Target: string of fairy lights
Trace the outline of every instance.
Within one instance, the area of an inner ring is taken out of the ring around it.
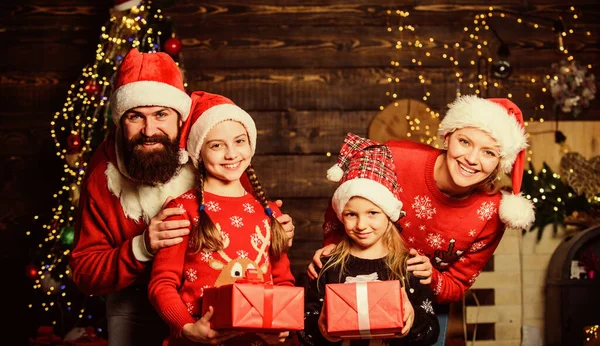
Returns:
[[[487,74],[479,71],[476,76],[476,81],[467,81],[468,72],[466,70],[480,64],[490,65],[497,61],[489,52],[491,44],[486,35],[493,29],[489,23],[494,16],[504,19],[513,18],[517,24],[526,26],[533,29],[547,29],[547,25],[524,19],[517,14],[489,7],[487,12],[475,14],[472,24],[464,27],[460,39],[451,44],[447,43],[436,45],[437,40],[434,36],[423,39],[419,38],[418,31],[414,25],[405,23],[410,15],[409,11],[399,10],[387,10],[388,24],[386,28],[388,32],[398,32],[400,36],[394,47],[397,51],[407,47],[413,47],[416,56],[411,59],[411,67],[421,67],[425,64],[427,59],[437,59],[441,57],[454,71],[453,77],[457,86],[456,91],[456,97],[462,94],[461,87],[465,86],[469,93],[479,94],[492,87],[504,92],[507,98],[513,98],[512,91],[504,90],[502,78],[492,81]],[[565,38],[576,33],[572,28],[566,30],[562,18],[551,29],[557,31],[557,49],[564,54],[568,61],[575,59],[563,42]],[[525,99],[531,99],[533,93],[527,90],[531,88],[538,88],[544,93],[548,92],[545,80],[558,77],[547,74],[541,77],[537,76],[527,76],[519,78],[528,81],[530,85],[524,90]],[[422,100],[426,102],[433,96],[434,92],[427,87],[433,84],[432,80],[427,78],[424,72],[420,72],[417,77],[424,90]],[[534,106],[536,113],[551,109],[542,102],[537,102]],[[575,7],[571,6],[568,14],[574,21],[580,18]],[[400,82],[401,78],[392,76],[387,79],[391,86]],[[421,141],[431,144],[435,141],[435,131],[431,131],[431,137]],[[428,110],[432,118],[439,118],[440,113],[430,108]],[[399,95],[392,90],[385,93],[393,99],[397,99]],[[467,63],[461,64],[463,56],[474,53]],[[401,63],[397,60],[390,60],[391,67],[400,67]],[[397,16],[399,24],[395,26],[391,26],[392,16]],[[413,122],[412,127],[416,131],[419,119],[406,119]],[[432,48],[443,48],[441,53],[432,54]],[[550,18],[539,18],[543,22],[548,22]],[[539,116],[538,121],[543,122],[545,117]],[[587,31],[585,36],[591,36],[591,32]],[[411,137],[412,133],[408,131],[407,137]],[[588,63],[587,68],[591,69],[592,65]],[[403,41],[405,35],[410,37]],[[385,106],[379,106],[382,111]],[[532,116],[529,121],[535,121]]]
[[[52,215],[42,227],[47,234],[38,246],[38,263],[29,264],[26,275],[33,281],[33,288],[47,298],[40,300],[42,310],[48,312],[60,306],[61,311],[74,311],[72,293],[79,291],[69,289],[70,269],[68,263],[74,238],[74,227],[79,199],[79,191],[92,151],[104,138],[111,124],[109,97],[117,68],[124,57],[132,47],[144,52],[156,52],[162,49],[174,57],[181,52],[181,42],[174,35],[160,9],[153,7],[151,1],[142,1],[140,4],[124,11],[111,9],[109,22],[101,28],[100,41],[96,47],[95,61],[84,68],[76,82],[71,85],[62,108],[55,113],[51,122],[51,135],[55,144],[57,157],[65,161],[61,181],[62,187],[54,194],[55,206],[51,209]],[[91,319],[84,303],[76,312],[78,320],[85,317]],[[55,319],[50,322],[55,325],[59,322]],[[27,235],[32,236],[32,232],[28,230]],[[33,219],[40,220],[39,214]],[[29,308],[34,308],[34,304],[29,304]]]
[[[570,37],[577,35],[591,36],[591,32],[576,32],[574,22],[580,19],[579,11],[572,5],[562,18],[547,18],[530,16],[491,7],[474,15],[471,24],[464,26],[458,40],[451,43],[438,44],[438,39],[434,37],[421,38],[414,24],[408,23],[409,11],[401,10],[387,10],[388,20],[386,30],[390,33],[397,32],[399,36],[394,46],[398,53],[398,58],[389,62],[393,68],[401,68],[400,57],[404,48],[409,47],[413,56],[408,67],[417,71],[418,82],[423,88],[422,100],[427,103],[435,94],[431,87],[434,83],[421,68],[433,59],[440,59],[454,72],[451,76],[456,87],[455,97],[459,96],[463,93],[482,95],[493,89],[495,97],[514,98],[515,83],[521,83],[525,100],[531,100],[535,115],[525,121],[525,127],[536,121],[543,123],[546,112],[554,108],[539,100],[533,100],[533,95],[549,94],[548,85],[550,80],[559,78],[555,74],[515,76],[510,82],[507,78],[510,74],[507,64],[502,65],[501,53],[508,56],[508,48],[494,29],[491,23],[493,18],[503,21],[514,20],[514,25],[518,25],[530,30],[552,30],[556,36],[557,51],[561,52],[567,62],[572,62],[575,58],[564,42]],[[405,137],[410,138],[418,131],[421,135],[425,126],[425,136],[420,135],[419,141],[438,147],[436,141],[437,129],[431,129],[431,124],[439,123],[440,113],[431,107],[426,107],[428,114],[416,116],[406,115],[405,119],[410,124]],[[403,80],[398,76],[391,75],[387,80],[391,88],[386,93],[396,107],[401,96],[394,88]],[[492,40],[500,41],[501,45],[496,58],[491,55]],[[498,67],[497,72],[501,78],[490,78],[488,66]],[[536,203],[546,198],[544,190],[537,196],[526,196]],[[476,68],[475,80],[469,80],[469,72]],[[531,169],[527,171],[537,182],[538,178]],[[530,148],[527,159],[531,163],[533,152]],[[553,173],[552,177],[556,180],[562,179],[559,174]],[[594,197],[590,202],[600,202],[600,197]],[[570,29],[565,24],[566,19],[570,20]],[[562,146],[563,153],[568,151],[568,147]],[[592,64],[586,64],[587,69],[592,70]],[[556,184],[550,184],[549,189],[555,188]],[[545,168],[539,174],[546,174]],[[380,110],[384,110],[385,106],[380,106]],[[559,198],[558,203],[565,203]],[[554,206],[555,212],[560,208]]]

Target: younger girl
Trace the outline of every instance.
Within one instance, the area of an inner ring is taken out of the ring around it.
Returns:
[[[428,285],[422,285],[417,277],[408,274],[406,269],[407,251],[397,229],[394,224],[402,215],[402,204],[399,200],[399,191],[394,171],[395,167],[389,148],[350,133],[345,138],[335,170],[339,166],[343,171],[340,185],[333,195],[332,203],[333,209],[345,228],[345,234],[331,253],[330,257],[324,259],[324,264],[316,280],[311,281],[306,293],[305,331],[298,333],[299,340],[306,345],[328,345],[341,340],[328,335],[322,310],[326,284],[362,281],[399,280],[402,284],[404,326],[400,338],[385,340],[388,345],[404,345],[416,343],[420,345],[431,345],[438,339],[439,325],[432,307],[433,294]],[[381,344],[381,340],[353,340],[343,344],[358,345]]]
[[[182,131],[181,143],[187,143],[186,147],[193,164],[199,171],[198,188],[189,191],[171,202],[169,207],[179,207],[185,211],[182,215],[173,216],[166,220],[189,220],[192,227],[181,243],[159,251],[155,258],[149,288],[149,297],[160,316],[166,321],[172,331],[169,345],[189,344],[196,342],[218,344],[228,340],[226,344],[247,345],[261,345],[263,340],[271,344],[283,342],[289,333],[263,333],[242,335],[236,332],[220,332],[210,328],[209,321],[216,308],[212,307],[204,316],[200,316],[202,304],[201,299],[205,288],[230,284],[245,276],[246,270],[252,268],[267,282],[271,281],[276,285],[294,285],[294,278],[290,271],[285,232],[275,217],[281,213],[275,205],[269,203],[251,165],[251,160],[256,148],[256,127],[250,115],[223,96],[200,92],[192,94],[192,112]],[[247,193],[240,180],[243,173],[247,175],[255,194]]]

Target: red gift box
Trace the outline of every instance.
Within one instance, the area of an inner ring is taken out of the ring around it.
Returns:
[[[234,329],[259,332],[264,331],[274,332],[281,331],[302,330],[304,326],[304,291],[302,287],[274,286],[269,283],[265,283],[258,279],[255,272],[246,272],[246,279],[241,279],[232,284],[211,288],[205,288],[202,303],[202,316],[208,311],[209,306],[213,306],[214,313],[210,321],[211,329]]]
[[[403,326],[401,286],[398,280],[392,281],[368,282],[360,282],[340,284],[327,284],[325,294],[327,329],[330,335],[348,339],[357,338],[389,338],[400,334]]]

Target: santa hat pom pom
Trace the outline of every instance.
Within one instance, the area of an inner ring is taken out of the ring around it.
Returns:
[[[342,168],[335,164],[327,171],[327,179],[330,181],[334,182],[338,182],[340,181],[342,177],[344,172],[343,172]]]
[[[187,151],[182,149],[180,149],[178,155],[179,153],[179,155],[178,159],[180,164],[182,165],[187,163],[189,159],[189,155]]]
[[[521,194],[517,195],[502,191],[503,195],[499,209],[499,215],[503,223],[510,228],[517,229],[529,229],[532,225],[535,219],[534,207],[533,203]]]

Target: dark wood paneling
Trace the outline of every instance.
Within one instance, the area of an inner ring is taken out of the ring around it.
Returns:
[[[257,127],[258,133],[257,154],[324,154],[328,152],[335,156],[339,150],[346,133],[352,132],[365,137],[372,118],[376,115],[376,111],[349,111],[345,112],[335,111],[295,111],[291,110],[279,112],[251,112]]]
[[[292,69],[216,70],[206,71],[190,70],[188,75],[192,78],[188,81],[191,90],[205,90],[226,95],[242,107],[249,110],[321,109],[338,110],[353,110],[376,109],[388,103],[388,97],[384,94],[390,90],[387,79],[396,73],[395,69],[310,69]],[[402,97],[422,98],[423,89],[418,82],[417,72],[406,70],[402,80],[408,82],[402,85]],[[446,95],[449,91],[445,82],[445,75],[440,73],[435,76],[440,81],[433,86],[435,95]]]
[[[290,250],[289,255],[293,272],[297,274],[305,272],[307,266],[316,250],[322,247],[323,235],[323,231],[322,227],[324,214],[330,200],[329,198],[317,199],[308,199],[286,198],[283,201],[282,211],[286,212],[292,217],[295,227],[295,233],[293,246]]]
[[[186,49],[185,54],[187,69],[199,69],[232,67],[239,68],[271,68],[350,67],[388,67],[392,60],[406,67],[414,67],[413,59],[421,60],[423,67],[452,67],[453,62],[442,56],[452,57],[459,62],[459,68],[469,68],[473,60],[478,60],[474,41],[467,38],[463,30],[464,25],[451,24],[446,26],[419,26],[415,34],[387,33],[385,26],[371,27],[360,26],[339,28],[333,27],[234,27],[227,30],[200,30],[196,27],[183,27],[178,32]],[[556,42],[549,40],[552,30],[533,30],[525,32],[512,24],[496,30],[510,48],[510,59],[515,67],[534,67],[547,66],[563,57],[556,47]],[[564,40],[571,51],[584,61],[595,61],[600,55],[600,42],[597,35],[589,36],[582,34]],[[481,34],[481,41],[487,40],[490,46],[484,49],[486,56],[496,57],[499,44],[491,32]],[[422,49],[406,45],[417,38],[423,43]],[[395,48],[397,40],[403,40],[403,49]],[[457,41],[463,49],[452,49]],[[432,43],[428,38],[435,38]]]
[[[324,198],[331,197],[337,185],[326,180],[326,171],[335,163],[337,156],[315,155],[266,155],[264,156],[255,156],[252,161],[253,164],[256,168],[257,174],[263,186],[271,198]]]
[[[322,228],[325,212],[329,204],[330,198],[305,199],[297,198],[282,198],[283,204],[281,210],[291,216],[295,227],[296,227],[295,231],[294,242],[301,241],[322,241],[323,236],[323,232]]]
[[[388,10],[401,9],[410,11],[410,19],[421,25],[436,24],[444,25],[468,18],[474,13],[488,10],[491,4],[497,11],[506,10],[516,13],[529,13],[557,18],[558,14],[566,13],[569,5],[575,5],[584,9],[586,14],[583,18],[588,22],[593,22],[595,16],[598,12],[593,1],[580,1],[566,5],[554,3],[530,1],[525,8],[522,1],[458,1],[441,3],[437,1],[407,1],[399,2],[389,1],[372,3],[372,1],[329,1],[325,2],[271,1],[203,1],[186,0],[177,2],[165,12],[181,21],[182,26],[217,27],[247,26],[265,24],[276,26],[339,26],[384,25],[391,19],[392,23],[395,17],[388,15]]]
[[[190,90],[205,90],[228,96],[244,109],[251,110],[285,110],[290,109],[313,110],[375,110],[392,102],[394,98],[385,93],[397,94],[397,99],[410,98],[421,100],[427,91],[431,94],[426,103],[435,110],[441,111],[455,98],[456,86],[455,71],[450,69],[365,68],[347,69],[257,69],[248,70],[188,70],[190,78],[189,83]],[[542,85],[539,81],[548,73],[548,67],[541,67],[536,69],[516,70],[508,81],[499,81],[499,88],[490,88],[487,97],[506,97],[509,93],[513,95],[515,102],[525,109],[533,109],[533,104],[545,103],[547,108],[551,103],[550,95],[540,93]],[[475,89],[469,89],[468,84],[476,79],[476,71],[467,70],[461,88],[463,94],[475,93]],[[423,75],[427,81],[423,84],[419,83],[418,75]],[[399,78],[399,82],[387,82],[390,77]],[[537,85],[531,82],[532,76],[538,80]],[[530,99],[524,96],[530,94]]]

